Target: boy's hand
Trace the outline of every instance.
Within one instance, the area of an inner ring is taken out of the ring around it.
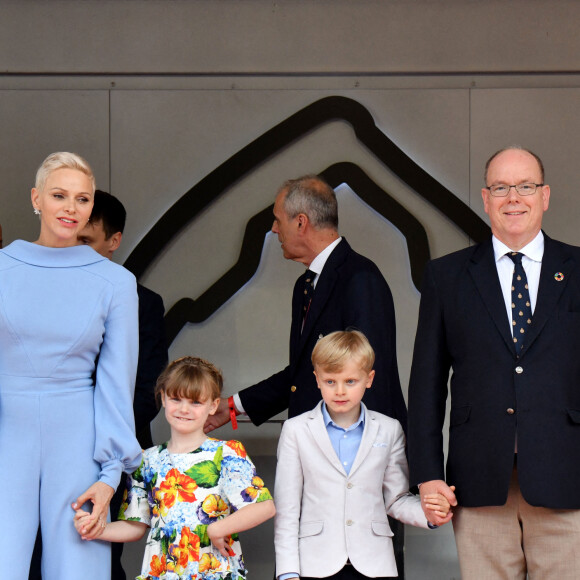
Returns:
[[[426,500],[427,496],[441,495],[448,501],[451,506],[457,506],[457,501],[454,492],[455,488],[454,486],[450,487],[442,480],[432,480],[421,484],[420,487],[421,504],[426,517],[431,524],[439,526],[446,524],[451,520],[452,514],[451,510],[445,517],[437,514],[435,510],[427,507],[427,503],[433,503],[432,501],[428,502]]]
[[[425,495],[425,502],[424,504],[426,508],[434,512],[438,516],[442,518],[446,518],[450,510],[450,504],[446,497],[439,493],[437,494],[429,494]],[[455,486],[450,486],[451,491],[455,491]]]

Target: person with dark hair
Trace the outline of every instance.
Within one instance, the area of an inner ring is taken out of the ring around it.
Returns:
[[[394,305],[390,288],[376,265],[370,260],[355,252],[338,231],[338,207],[334,190],[318,175],[307,175],[300,178],[286,181],[278,191],[275,202],[272,232],[278,235],[284,258],[304,264],[308,269],[296,282],[293,294],[289,365],[283,370],[227,399],[222,398],[217,413],[208,419],[207,431],[223,425],[240,412],[245,412],[256,426],[287,409],[290,418],[312,409],[322,399],[312,369],[310,358],[318,339],[336,330],[357,329],[365,334],[377,355],[375,389],[365,391],[363,401],[368,408],[397,419],[406,430],[407,411],[400,384],[396,355],[396,331]],[[395,543],[399,573],[403,578],[403,528],[392,520],[392,525],[399,529]]]
[[[137,437],[142,447],[147,448],[152,445],[150,423],[157,415],[158,409],[154,393],[156,380],[168,361],[168,354],[164,323],[164,308],[161,296],[138,283],[137,288],[139,299],[139,357],[135,390],[134,408]],[[119,199],[107,192],[96,190],[90,222],[79,234],[79,242],[92,247],[100,254],[110,259],[121,244],[126,218],[126,211]]]
[[[509,147],[494,154],[487,162],[481,194],[493,235],[484,242],[429,262],[425,270],[409,390],[409,456],[411,484],[419,484],[421,497],[442,492],[454,507],[453,522],[462,580],[551,580],[580,579],[580,499],[577,492],[580,481],[580,297],[580,249],[549,238],[541,229],[543,215],[550,203],[550,187],[545,183],[543,165],[537,155],[520,147]],[[451,394],[449,449],[445,472],[442,429],[445,421],[449,382]],[[433,525],[441,522],[432,512],[424,512]],[[454,494],[445,481],[457,487]]]

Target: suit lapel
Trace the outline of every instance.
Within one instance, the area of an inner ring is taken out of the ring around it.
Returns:
[[[527,338],[520,356],[523,356],[533,343],[552,314],[570,278],[571,273],[575,265],[574,260],[564,253],[558,245],[544,233],[544,250],[536,306],[532,318],[532,323],[527,333]],[[560,279],[560,274],[564,277],[560,280],[556,279],[556,274]]]
[[[307,425],[311,433],[315,443],[332,466],[336,469],[345,477],[346,473],[333,447],[325,425],[321,406],[322,408],[322,400],[309,414],[309,418]]]
[[[378,423],[375,419],[370,417],[368,410],[365,405],[365,424],[362,437],[361,442],[354,461],[348,476],[352,476],[363,463],[370,451],[377,438],[379,427]]]
[[[495,262],[492,242],[491,238],[480,245],[475,252],[468,267],[469,272],[473,279],[477,289],[492,319],[510,352],[515,356],[515,349],[507,316],[505,304]]]
[[[338,269],[345,259],[351,249],[344,237],[341,241],[331,253],[326,262],[317,282],[308,314],[305,324],[299,339],[298,355],[308,341],[308,337],[313,331],[317,320],[323,311],[329,298],[333,291],[339,277],[338,273]]]

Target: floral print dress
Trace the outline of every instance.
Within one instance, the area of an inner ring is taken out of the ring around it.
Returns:
[[[256,471],[242,444],[238,440],[224,441],[208,438],[200,447],[189,453],[170,454],[165,444],[145,450],[140,468],[128,478],[129,488],[118,519],[146,523],[150,528],[141,574],[135,580],[161,579],[166,580],[242,580],[247,578],[238,534],[231,535],[230,544],[233,555],[225,559],[212,545],[207,535],[207,525],[249,504],[273,499]]]

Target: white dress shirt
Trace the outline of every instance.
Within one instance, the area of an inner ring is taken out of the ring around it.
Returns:
[[[534,239],[520,250],[519,253],[523,254],[522,260],[522,264],[527,277],[531,308],[533,314],[536,304],[541,270],[541,266],[544,250],[544,237],[541,230]],[[516,251],[511,249],[493,235],[492,240],[496,265],[510,327],[513,335],[512,318],[512,295],[511,290],[514,267],[514,263],[506,254]]]

